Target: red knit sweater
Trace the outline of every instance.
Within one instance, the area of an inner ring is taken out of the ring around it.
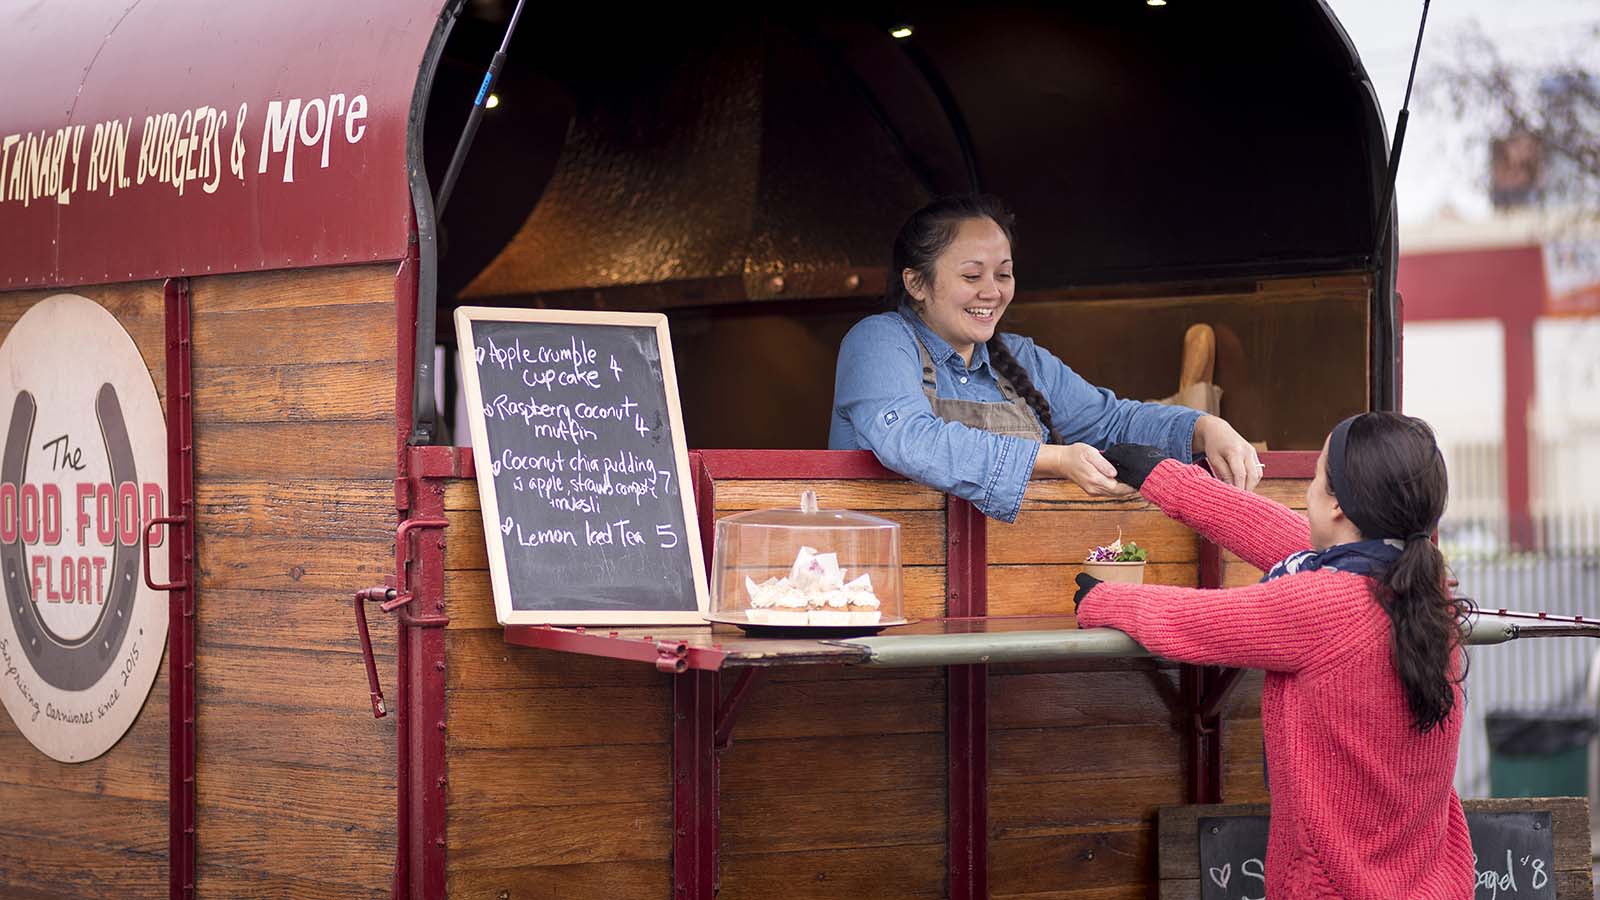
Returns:
[[[1271,816],[1266,867],[1266,896],[1275,900],[1334,898],[1353,900],[1468,900],[1474,895],[1474,862],[1466,820],[1452,785],[1464,703],[1459,688],[1450,718],[1424,735],[1415,730],[1390,654],[1390,624],[1364,576],[1324,569],[1294,574],[1240,589],[1210,590],[1106,583],[1091,590],[1078,611],[1079,627],[1109,626],[1123,630],[1155,654],[1178,661],[1266,669],[1262,709],[1271,784]],[[1219,482],[1198,468],[1167,460],[1153,470],[1140,492],[1164,511],[1264,571],[1293,552],[1310,548],[1309,525],[1298,514],[1279,504]]]

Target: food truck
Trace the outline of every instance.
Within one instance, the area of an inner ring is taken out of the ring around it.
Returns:
[[[993,191],[1017,211],[1019,292],[1006,320],[1123,397],[1166,397],[1178,386],[1185,332],[1209,324],[1223,415],[1266,450],[1263,493],[1299,506],[1326,427],[1349,413],[1397,406],[1398,353],[1393,230],[1382,236],[1388,143],[1374,94],[1351,43],[1323,2],[692,8],[537,7],[495,0],[242,4],[92,2],[0,11],[0,326],[10,407],[0,513],[7,596],[0,736],[0,894],[8,897],[501,898],[1148,897],[1162,880],[1154,817],[1163,805],[1264,799],[1258,677],[1156,661],[1113,633],[1073,632],[1070,583],[1087,549],[1122,533],[1150,549],[1146,580],[1202,586],[1244,583],[1260,576],[1141,501],[1094,499],[1066,482],[1036,481],[1014,525],[883,469],[868,452],[824,451],[836,350],[845,329],[881,304],[889,240],[905,214],[938,193]],[[462,416],[457,308],[664,314],[688,465],[684,491],[705,555],[719,517],[796,504],[801,493],[898,524],[905,628],[858,640],[760,640],[728,627],[504,624],[498,615],[474,453]],[[445,210],[440,186],[473,108],[481,113]]]

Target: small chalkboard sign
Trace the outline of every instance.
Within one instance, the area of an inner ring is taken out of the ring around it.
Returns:
[[[1265,806],[1171,807],[1161,810],[1162,896],[1198,896],[1199,900],[1260,900],[1265,897],[1265,867],[1269,822]],[[1570,848],[1558,854],[1559,823],[1552,817],[1558,811],[1567,827],[1581,817],[1587,825],[1581,800],[1538,800],[1545,808],[1534,808],[1531,801],[1467,801],[1465,811],[1476,863],[1476,900],[1503,900],[1510,895],[1523,900],[1556,900],[1560,884],[1572,881],[1567,870],[1579,866],[1578,877],[1587,879],[1587,857],[1569,860]],[[1198,890],[1183,890],[1181,884],[1197,884]],[[1576,815],[1568,806],[1580,806]],[[1587,847],[1586,826],[1582,838]]]
[[[668,327],[665,315],[461,307],[455,317],[497,617],[501,624],[701,624],[707,608],[707,586],[691,484]]]

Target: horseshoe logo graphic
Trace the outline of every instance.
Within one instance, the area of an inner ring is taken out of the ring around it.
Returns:
[[[24,652],[42,679],[61,690],[78,691],[92,687],[112,665],[127,635],[140,578],[138,548],[114,541],[111,585],[93,629],[81,637],[69,640],[55,633],[41,617],[26,578],[25,547],[19,530],[16,541],[0,544],[0,573],[3,577],[7,608]],[[115,386],[105,382],[97,392],[95,409],[109,463],[111,484],[138,483],[133,450]],[[37,409],[33,395],[24,389],[16,396],[0,467],[0,482],[22,486]]]

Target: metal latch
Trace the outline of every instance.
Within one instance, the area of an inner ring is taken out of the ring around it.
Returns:
[[[410,553],[407,541],[411,533],[416,530],[448,527],[448,520],[441,518],[419,518],[405,520],[397,527],[396,535],[398,563],[403,580],[398,588],[389,586],[370,587],[356,591],[354,595],[354,609],[368,680],[374,718],[384,718],[387,712],[378,679],[365,606],[369,602],[378,602],[383,612],[390,613],[411,602],[414,595],[410,588]],[[420,623],[402,613],[401,620],[406,625],[432,623]]]
[[[354,607],[364,660],[368,678],[373,713],[375,718],[382,718],[386,716],[386,708],[379,684],[365,610],[365,603],[375,601],[382,602],[387,611],[388,604],[396,598],[398,591],[391,587],[371,587],[355,592]]]
[[[189,524],[187,516],[169,516],[152,518],[144,525],[141,539],[144,583],[152,590],[163,591],[184,590],[190,587],[188,580],[173,581],[165,584],[156,584],[151,579],[151,570],[150,543],[151,534],[155,528],[163,525],[170,526],[168,538],[171,539],[170,528],[182,527],[187,528]]]

